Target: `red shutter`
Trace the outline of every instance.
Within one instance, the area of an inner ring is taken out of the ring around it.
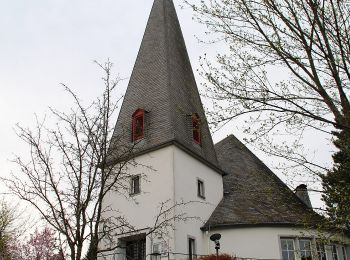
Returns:
[[[193,114],[192,117],[192,122],[193,138],[194,142],[198,144],[201,144],[201,132],[200,123],[200,119],[198,115],[199,114]]]
[[[135,111],[132,118],[132,141],[136,141],[144,138],[144,110],[138,109],[140,110]]]

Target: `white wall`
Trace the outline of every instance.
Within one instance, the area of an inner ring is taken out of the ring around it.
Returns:
[[[187,240],[189,236],[196,239],[197,253],[206,254],[208,251],[208,245],[204,234],[200,229],[204,224],[222,198],[223,194],[223,184],[221,175],[198,160],[192,157],[177,147],[172,145],[135,158],[137,166],[129,168],[127,173],[134,174],[142,174],[141,189],[141,194],[130,197],[127,193],[125,197],[111,192],[107,197],[103,206],[109,206],[126,216],[130,223],[137,229],[143,229],[153,225],[156,217],[159,212],[157,207],[163,202],[170,200],[169,206],[175,203],[183,202],[188,204],[184,206],[177,206],[172,213],[177,215],[186,212],[186,217],[195,217],[200,219],[175,222],[175,231],[169,229],[169,236],[164,239],[153,236],[147,239],[147,254],[151,253],[151,248],[153,243],[166,243],[171,252],[188,254],[188,245]],[[205,188],[205,201],[197,196],[197,180],[198,178],[204,182]],[[124,185],[129,186],[129,178],[127,178]],[[151,170],[143,166],[152,166]]]
[[[169,236],[165,242],[157,237],[148,237],[146,241],[146,254],[152,253],[151,248],[153,243],[166,242],[172,252],[188,254],[188,237],[196,238],[196,254],[206,254],[215,253],[214,243],[208,239],[212,233],[222,233],[220,252],[236,255],[240,257],[266,259],[281,259],[280,237],[311,237],[316,236],[317,232],[301,234],[301,230],[291,228],[265,227],[257,227],[235,228],[205,232],[200,230],[222,198],[223,192],[222,176],[218,173],[201,162],[174,146],[169,146],[135,158],[139,165],[129,169],[130,174],[141,174],[145,177],[141,181],[141,194],[132,197],[128,195],[124,197],[117,194],[110,193],[104,202],[125,216],[136,229],[142,229],[153,225],[158,212],[158,207],[160,203],[170,199],[171,203],[183,201],[190,202],[186,207],[176,208],[175,213],[186,212],[188,217],[197,217],[201,219],[175,223],[175,230],[169,231]],[[197,178],[205,182],[205,201],[197,196]],[[175,259],[189,259],[184,255],[180,255]],[[125,185],[130,185],[127,179]],[[174,260],[174,254],[169,257]],[[151,166],[151,169],[143,166]],[[350,259],[350,254],[348,254],[348,260]],[[349,238],[346,243],[350,243]]]
[[[128,194],[124,197],[112,192],[107,196],[103,206],[109,205],[115,209],[118,209],[121,213],[126,215],[131,224],[138,228],[143,228],[153,223],[159,204],[169,199],[173,200],[173,171],[172,167],[173,163],[173,151],[172,147],[167,147],[162,149],[145,154],[140,156],[135,159],[137,166],[128,168],[128,173],[136,175],[141,174],[141,193],[134,196],[128,196]],[[125,180],[125,185],[129,186],[130,179],[129,178]]]
[[[174,147],[174,165],[175,187],[175,200],[180,201],[182,200],[186,202],[192,201],[184,210],[186,211],[189,217],[199,217],[201,220],[192,220],[185,222],[180,222],[176,224],[175,237],[175,252],[187,254],[188,252],[188,236],[196,239],[196,254],[206,254],[208,249],[208,244],[205,238],[205,234],[200,229],[208,219],[216,207],[223,197],[223,187],[222,176],[220,174],[178,148]],[[205,201],[197,196],[197,179],[204,181],[205,193]],[[178,259],[188,259],[188,256],[179,256]]]
[[[292,238],[296,237],[313,238],[319,237],[320,233],[317,231],[306,231],[301,229],[297,229],[284,227],[247,227],[243,228],[234,228],[223,230],[215,230],[206,233],[207,242],[211,234],[216,233],[220,233],[222,237],[220,241],[221,247],[220,252],[238,256],[239,257],[247,258],[270,259],[281,259],[282,257],[280,243],[280,238],[285,237]],[[214,243],[210,241],[210,253],[215,254]],[[350,239],[338,237],[336,238],[342,240],[346,243],[350,243]],[[341,252],[339,247],[338,253]]]
[[[141,174],[141,194],[130,196],[128,192],[123,195],[111,192],[106,196],[104,203],[104,207],[110,207],[118,212],[117,214],[125,216],[130,224],[136,229],[143,229],[154,225],[155,219],[159,212],[159,207],[161,203],[170,200],[168,205],[172,205],[174,198],[173,188],[174,184],[173,179],[173,147],[169,146],[137,157],[135,159],[136,165],[128,168],[128,174],[137,175]],[[147,254],[150,253],[151,244],[149,238],[147,238]],[[126,178],[123,184],[127,187],[130,187],[130,178]]]

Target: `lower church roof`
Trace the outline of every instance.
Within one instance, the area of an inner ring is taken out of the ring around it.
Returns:
[[[306,206],[276,175],[258,158],[243,144],[235,136],[231,135],[215,145],[216,152],[220,166],[227,174],[223,177],[224,191],[224,196],[222,200],[216,208],[207,222],[202,229],[206,230],[213,228],[232,226],[248,226],[253,225],[268,226],[272,225],[285,226],[309,226],[319,222],[322,217]]]

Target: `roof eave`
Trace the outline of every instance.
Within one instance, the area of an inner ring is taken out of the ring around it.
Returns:
[[[308,225],[301,223],[284,222],[276,223],[272,222],[270,223],[230,223],[224,224],[206,225],[202,227],[201,228],[202,231],[208,231],[213,230],[226,229],[231,228],[229,229],[240,228],[259,227],[301,227],[306,228],[304,227],[315,228],[317,224]]]
[[[217,166],[202,157],[186,147],[176,140],[170,140],[170,141],[160,144],[154,146],[144,150],[133,153],[132,153],[128,156],[122,157],[114,160],[110,160],[106,165],[111,166],[121,162],[124,162],[141,155],[149,153],[159,149],[167,147],[171,145],[173,145],[177,147],[191,156],[204,164],[215,171],[217,173],[223,176],[227,175],[227,173],[225,172]]]

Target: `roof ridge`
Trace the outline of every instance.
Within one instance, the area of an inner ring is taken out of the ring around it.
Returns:
[[[171,86],[172,86],[171,82],[170,63],[170,48],[168,44],[166,46],[166,54],[167,58],[166,60],[167,64],[168,78],[168,82],[167,87],[169,88],[168,95],[170,101],[171,99]],[[169,117],[171,117],[172,118],[171,123],[171,129],[173,129],[173,137],[175,141],[175,131],[173,113],[171,108],[169,111]],[[165,14],[165,24],[164,22],[165,30],[165,41],[168,39],[168,35],[169,33],[165,25],[167,24],[168,20],[167,14],[166,16]],[[164,0],[161,1],[163,1],[163,5],[164,13],[166,14],[167,10],[165,5]],[[170,0],[172,4],[174,2],[171,0]]]

